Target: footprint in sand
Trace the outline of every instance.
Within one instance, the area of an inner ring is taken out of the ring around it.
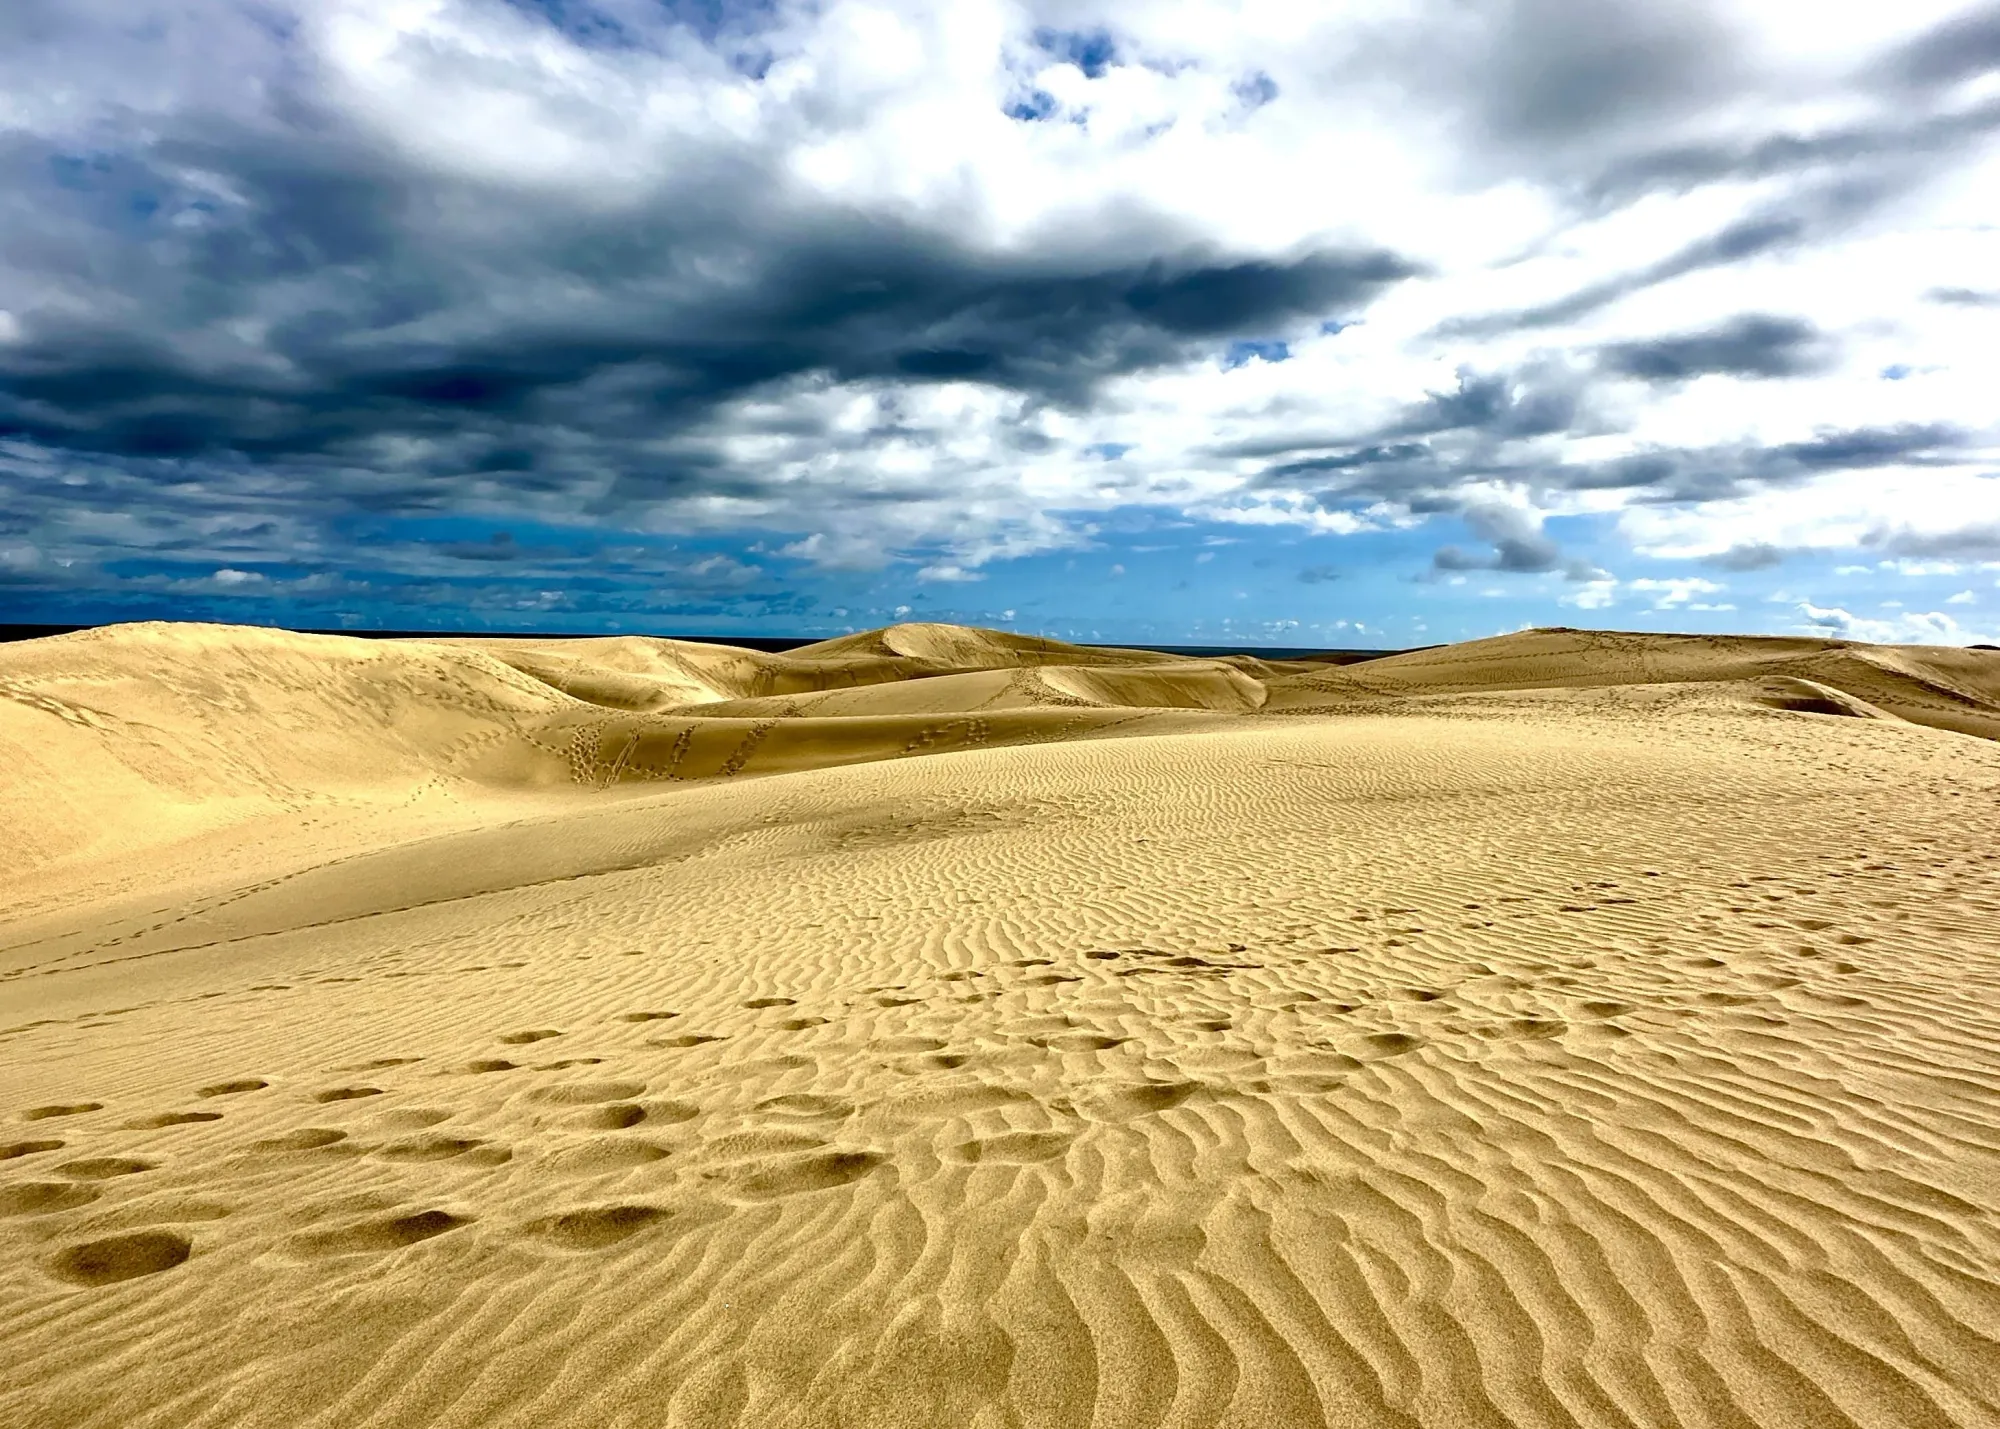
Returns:
[[[728,1190],[736,1197],[754,1200],[765,1200],[829,1189],[859,1181],[887,1161],[885,1154],[875,1151],[833,1150],[738,1172],[728,1179]]]
[[[1129,1042],[1129,1038],[1095,1033],[1077,1032],[1045,1038],[1028,1039],[1037,1045],[1061,1052],[1088,1052],[1109,1050]]]
[[[20,1113],[21,1120],[28,1121],[43,1120],[82,1114],[102,1109],[103,1104],[99,1102],[83,1102],[81,1103],[53,1104],[28,1109]]]
[[[436,1136],[419,1136],[387,1144],[377,1149],[375,1154],[385,1160],[415,1162],[444,1160],[462,1156],[487,1145],[483,1139]]]
[[[644,1045],[651,1047],[682,1049],[725,1040],[723,1036],[712,1034],[683,1034],[678,1036],[666,1038],[649,1039]]]
[[[673,1215],[665,1208],[635,1204],[608,1205],[559,1212],[524,1223],[520,1228],[526,1236],[566,1250],[597,1250],[619,1243]]]
[[[94,1202],[102,1193],[97,1187],[64,1182],[28,1182],[0,1187],[0,1218],[18,1217],[50,1214],[76,1209]]]
[[[67,1143],[58,1139],[39,1139],[4,1144],[0,1144],[0,1161],[8,1160],[62,1148]]]
[[[370,1220],[331,1230],[305,1233],[294,1238],[292,1244],[295,1249],[310,1255],[337,1255],[400,1249],[469,1225],[473,1218],[441,1210],[430,1210],[404,1215]]]
[[[961,1142],[946,1152],[949,1159],[964,1163],[1029,1163],[1049,1160],[1064,1153],[1074,1138],[1069,1132],[1013,1132]]]
[[[561,1031],[550,1029],[535,1029],[502,1034],[496,1040],[505,1045],[525,1045],[561,1036]]]
[[[640,1023],[677,1018],[681,1014],[671,1011],[638,1011],[621,1015],[619,1020],[628,1023]]]
[[[562,1106],[585,1106],[597,1103],[628,1101],[642,1094],[646,1088],[643,1082],[620,1080],[573,1082],[537,1088],[526,1094],[527,1099],[539,1103]]]
[[[105,1180],[155,1169],[157,1163],[134,1158],[118,1157],[102,1157],[75,1160],[59,1164],[54,1168],[58,1174],[80,1181]]]
[[[124,1129],[137,1130],[162,1129],[182,1125],[208,1123],[221,1120],[223,1114],[210,1112],[169,1112],[136,1118],[123,1124]]]
[[[827,1024],[828,1018],[813,1016],[784,1019],[774,1025],[780,1030],[796,1032]]]
[[[302,1128],[282,1135],[253,1142],[249,1149],[256,1152],[299,1152],[317,1150],[346,1140],[348,1134],[344,1131],[328,1128]]]
[[[807,1093],[796,1093],[769,1098],[757,1104],[755,1109],[769,1114],[797,1120],[843,1119],[853,1114],[855,1109],[851,1104],[831,1097]]]
[[[260,1078],[243,1078],[214,1084],[196,1089],[196,1095],[205,1098],[241,1094],[263,1089],[271,1085],[267,1080]]]
[[[192,1241],[182,1233],[166,1230],[144,1230],[71,1245],[58,1251],[46,1262],[50,1275],[76,1285],[96,1287],[163,1272],[183,1264],[191,1255]]]
[[[479,1059],[460,1066],[457,1070],[465,1074],[484,1074],[518,1070],[521,1065],[505,1059]]]
[[[343,1087],[325,1090],[314,1094],[312,1100],[318,1103],[330,1103],[383,1095],[382,1089],[371,1087]]]
[[[1108,1120],[1122,1120],[1168,1110],[1182,1105],[1201,1089],[1201,1083],[1189,1081],[1147,1082],[1127,1085],[1102,1092],[1089,1100],[1088,1109],[1096,1118]]]
[[[558,1149],[541,1158],[538,1166],[559,1174],[587,1176],[632,1169],[666,1159],[674,1153],[668,1148],[645,1140],[619,1138],[593,1140],[582,1144]]]
[[[1490,1039],[1518,1041],[1527,1040],[1548,1040],[1559,1036],[1567,1030],[1567,1024],[1557,1019],[1516,1018],[1490,1027],[1479,1029],[1479,1035]]]
[[[601,1130],[619,1130],[628,1129],[645,1121],[647,1116],[646,1108],[630,1103],[612,1103],[587,1109],[574,1118],[574,1123],[585,1128]]]
[[[785,997],[760,997],[747,1000],[741,1004],[744,1008],[753,1010],[796,1005],[796,1000]]]

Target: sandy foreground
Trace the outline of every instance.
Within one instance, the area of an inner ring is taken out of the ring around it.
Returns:
[[[1341,668],[1097,651],[944,626],[898,626],[780,656],[657,640],[377,642],[213,626],[146,624],[0,647],[0,1416],[7,1426],[1304,1426],[1972,1426],[2000,1419],[2000,651],[1533,631]]]

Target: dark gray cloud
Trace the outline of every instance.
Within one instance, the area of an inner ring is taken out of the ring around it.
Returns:
[[[1476,337],[1521,330],[1554,328],[1574,323],[1634,293],[1701,271],[1729,266],[1794,246],[1807,237],[1811,227],[1805,213],[1769,208],[1739,219],[1651,264],[1582,287],[1559,299],[1520,309],[1449,320],[1438,326],[1439,336]],[[1862,194],[1841,196],[1850,203],[1862,199]]]
[[[1830,362],[1829,342],[1814,325],[1800,318],[1748,313],[1707,330],[1601,346],[1597,351],[1600,363],[1613,373],[1650,382],[1675,383],[1710,374],[1760,378],[1795,377],[1824,369]]]
[[[243,134],[161,140],[146,154],[80,165],[58,186],[39,179],[62,155],[17,139],[7,166],[32,202],[16,206],[14,244],[72,256],[73,281],[91,282],[82,310],[34,315],[22,339],[0,351],[0,433],[72,450],[171,457],[218,451],[320,456],[393,434],[456,444],[461,459],[490,472],[534,470],[554,429],[613,439],[697,426],[717,405],[786,380],[979,380],[1061,403],[1082,403],[1104,378],[1175,364],[1214,339],[1276,331],[1358,308],[1417,269],[1386,250],[1315,252],[1284,260],[1238,258],[1193,246],[1156,221],[1139,244],[1060,259],[995,257],[914,225],[758,203],[775,176],[723,165],[699,192],[667,195],[643,212],[536,222],[507,193],[425,179],[324,136]],[[181,166],[224,177],[233,200],[225,205],[192,197],[173,176]],[[568,292],[564,305],[517,312],[494,299],[505,290]],[[308,310],[261,322],[300,283],[318,290]],[[263,339],[248,349],[217,334],[259,321]],[[433,220],[441,207],[458,208],[485,239]],[[107,231],[106,210],[127,213],[128,236]]]
[[[1393,438],[1424,436],[1446,432],[1472,430],[1498,440],[1543,436],[1567,430],[1577,420],[1581,381],[1575,373],[1555,364],[1540,364],[1514,373],[1480,373],[1468,367],[1460,368],[1456,390],[1431,394],[1381,435]]]
[[[1895,49],[1879,65],[1876,72],[1889,82],[1920,89],[1954,85],[2000,68],[2000,6],[1986,5],[1950,17],[1932,29]]]
[[[1478,502],[1462,509],[1461,517],[1474,536],[1492,547],[1490,555],[1474,555],[1454,546],[1445,546],[1434,552],[1433,569],[1444,572],[1487,570],[1515,573],[1541,573],[1556,570],[1564,563],[1560,546],[1542,530],[1532,514],[1518,507]]]
[[[2000,129],[2000,102],[1989,101],[1939,114],[1913,116],[1895,111],[1806,133],[1782,131],[1742,140],[1641,148],[1615,157],[1589,176],[1577,189],[1577,196],[1590,210],[1603,211],[1628,204],[1652,193],[1684,193],[1702,186],[1895,167],[1908,171],[1913,164],[1926,170],[1964,157],[1967,147]]]
[[[1705,559],[1704,563],[1718,569],[1734,572],[1747,572],[1772,568],[1784,562],[1784,552],[1775,546],[1765,543],[1750,543],[1736,546]]]

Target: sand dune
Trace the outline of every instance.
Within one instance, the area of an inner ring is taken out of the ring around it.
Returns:
[[[779,655],[660,639],[376,641],[149,624],[0,647],[0,1421],[17,1426],[848,1425],[1978,1426],[2000,1419],[2000,652],[1539,630],[1341,667],[1091,649],[951,626],[896,626]]]

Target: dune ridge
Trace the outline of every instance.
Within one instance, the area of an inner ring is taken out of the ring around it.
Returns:
[[[2000,1410],[2000,652],[1543,630],[1338,667],[1104,650],[914,624],[779,655],[651,639],[370,641],[207,626],[120,626],[0,649],[0,1421],[29,1426],[832,1425],[1991,1426]]]

